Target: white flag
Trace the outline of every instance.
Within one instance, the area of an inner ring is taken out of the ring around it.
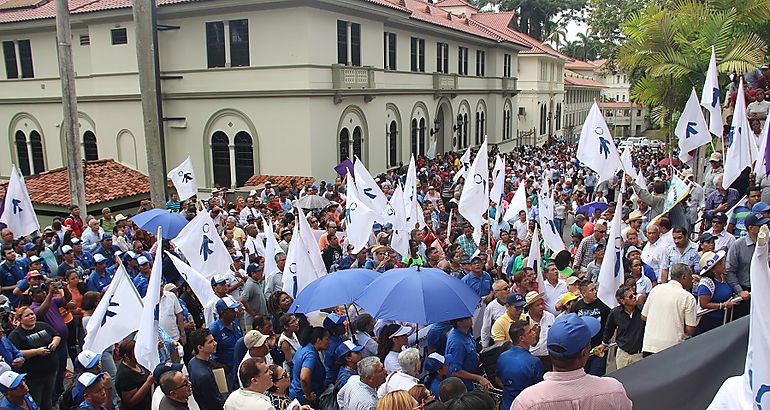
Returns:
[[[698,103],[698,99],[694,87],[690,96],[675,128],[675,135],[679,138],[678,142],[680,151],[679,155],[679,159],[691,168],[694,168],[694,157],[691,152],[711,142],[711,138],[701,107]]]
[[[538,217],[544,242],[547,248],[551,249],[555,253],[565,249],[563,240],[556,227],[554,220],[554,202],[551,196],[547,179],[544,179],[543,186],[538,202]]]
[[[458,206],[458,210],[463,217],[474,227],[473,238],[477,245],[480,243],[482,234],[482,226],[485,221],[484,213],[489,209],[488,166],[487,142],[485,138],[469,170],[461,195]]]
[[[631,150],[629,147],[625,147],[621,156],[621,162],[624,172],[634,178],[637,178],[637,174],[636,170],[633,165],[631,154]]]
[[[195,178],[194,170],[192,164],[190,156],[178,166],[170,171],[167,176],[173,183],[177,191],[180,200],[183,201],[193,196],[197,195],[197,181]]]
[[[503,211],[501,206],[504,193],[505,178],[506,176],[504,160],[497,154],[495,164],[492,173],[493,186],[490,190],[490,200],[496,204],[498,213]]]
[[[503,217],[504,220],[509,221],[518,219],[519,211],[525,211],[525,214],[527,209],[526,202],[526,180],[522,179],[519,184],[519,186],[510,203],[509,204]]]
[[[358,253],[367,247],[372,233],[372,228],[375,221],[378,217],[378,213],[369,208],[359,197],[358,193],[354,180],[348,175],[346,186],[346,194],[347,192],[345,215],[347,238],[348,243],[353,245],[352,253]],[[383,209],[387,209],[387,205]]]
[[[146,295],[143,300],[143,305],[139,320],[139,324],[134,352],[137,363],[149,370],[153,370],[160,362],[158,349],[159,333],[159,326],[155,311],[158,309],[161,289],[162,267],[162,246],[157,246],[153,261],[153,265]],[[161,229],[159,226],[156,238],[161,238]]]
[[[755,180],[759,181],[763,177],[768,173],[767,171],[770,164],[770,147],[768,147],[768,138],[770,138],[770,121],[766,120],[760,134],[760,145],[758,151],[758,157],[754,164],[753,169],[756,175]]]
[[[620,286],[624,283],[624,276],[622,262],[622,253],[623,247],[621,233],[622,207],[622,202],[618,200],[613,218],[610,223],[609,234],[605,251],[605,255],[601,265],[598,280],[598,298],[611,308],[619,305],[615,297],[615,293]],[[621,188],[621,193],[625,190]]]
[[[180,250],[193,268],[210,279],[215,273],[227,271],[232,263],[232,258],[218,233],[214,222],[205,210],[198,213],[196,217],[188,223],[172,241],[176,247]]]
[[[599,182],[609,180],[622,166],[619,155],[612,136],[596,102],[592,106],[582,128],[577,153],[577,158],[596,173],[599,177]]]
[[[266,218],[265,223],[265,234],[266,238],[264,271],[265,275],[274,274],[278,269],[275,258],[276,254],[282,251],[277,242],[273,226],[269,218]]]
[[[309,284],[322,276],[326,275],[325,265],[322,265],[320,270],[315,266],[314,258],[320,259],[320,255],[317,244],[312,243],[309,248],[302,236],[302,230],[306,230],[308,234],[312,237],[312,232],[306,220],[303,224],[301,219],[306,218],[303,212],[298,209],[298,218],[300,221],[294,228],[292,239],[289,244],[287,258],[283,274],[283,290],[288,293],[294,298]]]
[[[460,169],[458,169],[453,178],[453,180],[456,184],[460,177],[466,177],[471,164],[471,148],[469,147],[461,157],[460,160],[461,166],[460,164]]]
[[[410,232],[415,228],[416,224],[420,229],[426,226],[421,207],[417,198],[417,188],[416,167],[414,158],[412,155],[408,168],[403,189],[404,196],[403,201],[407,211],[407,216],[406,218],[408,231]]]
[[[23,177],[14,165],[11,170],[11,175],[5,196],[4,209],[0,221],[6,224],[13,234],[15,238],[28,235],[39,230],[39,223],[31,202]]]
[[[142,309],[142,302],[138,293],[124,267],[120,264],[106,292],[102,297],[86,327],[87,331],[83,348],[99,353],[128,336],[139,328],[139,321],[137,315]]]
[[[713,45],[709,66],[701,96],[701,105],[708,110],[710,114],[709,129],[712,134],[721,137],[723,133],[723,129],[721,107],[721,99],[715,53]]]
[[[737,179],[746,167],[750,167],[757,156],[757,146],[750,128],[746,114],[746,108],[743,79],[740,79],[733,117],[733,121],[730,129],[728,146],[724,164],[724,170],[722,186],[726,189]]]
[[[426,153],[426,157],[430,159],[435,159],[437,152],[437,144],[438,138],[437,138],[435,139],[434,139]]]
[[[446,235],[446,236],[448,240],[451,236],[452,225],[453,217],[453,209],[450,209],[449,217],[447,222]]]
[[[641,169],[639,169],[636,178],[634,182],[638,185],[642,187],[647,188],[647,182],[645,178]]]
[[[540,241],[537,227],[535,227],[531,240],[527,263],[529,267],[533,268],[535,272],[539,292],[545,292],[545,287],[544,272],[542,270],[540,251]]]
[[[358,190],[358,199],[368,208],[377,212],[378,216],[384,214],[387,203],[387,198],[379,186],[372,177],[369,172],[360,160],[356,157],[354,166],[355,182],[355,186]],[[346,195],[351,195],[349,190]]]
[[[213,300],[217,298],[216,294],[213,291],[210,280],[170,252],[166,252],[172,262],[182,277],[190,286],[193,292],[201,303],[202,306],[207,306]]]
[[[671,177],[669,189],[666,194],[666,198],[664,202],[664,213],[666,213],[672,209],[675,205],[683,200],[690,193],[691,189],[689,185],[683,181],[675,174]]]
[[[409,242],[411,230],[408,226],[407,218],[408,208],[404,201],[404,191],[399,183],[394,190],[389,203],[394,211],[392,225],[393,223],[393,235],[391,241],[391,247],[402,256],[409,255]]]
[[[298,216],[299,236],[302,240],[305,248],[308,252],[309,259],[315,271],[320,276],[327,274],[324,261],[323,260],[318,245],[318,241],[314,235],[304,212],[298,212],[297,215]]]

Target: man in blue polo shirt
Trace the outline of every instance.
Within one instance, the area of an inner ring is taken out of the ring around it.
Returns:
[[[480,375],[480,362],[476,347],[475,341],[471,332],[472,322],[471,316],[466,318],[456,319],[450,321],[453,327],[447,336],[446,351],[447,362],[449,371],[448,376],[453,376],[462,379],[468,391],[473,390],[475,382],[480,384],[482,388],[487,389],[493,386],[487,379]]]
[[[112,234],[108,233],[104,233],[101,238],[100,242],[98,246],[94,252],[94,260],[96,260],[96,255],[100,254],[105,257],[107,262],[107,266],[110,267],[115,264],[114,257],[115,253],[121,249],[118,246],[113,244],[113,239]]]
[[[137,260],[138,264],[138,274],[133,278],[133,282],[138,292],[143,299],[146,294],[149,283],[149,280],[152,268],[150,263],[148,259],[144,256],[140,256]]]
[[[503,388],[502,409],[509,409],[513,401],[522,390],[543,380],[544,368],[541,361],[530,353],[529,349],[537,344],[539,340],[539,328],[536,324],[523,320],[516,320],[511,326],[508,333],[514,343],[513,347],[499,356],[497,362],[497,381]]]
[[[217,344],[217,349],[211,359],[226,366],[226,374],[229,374],[234,365],[234,353],[235,345],[239,338],[243,337],[243,333],[238,323],[236,309],[240,309],[240,304],[229,296],[225,296],[217,301],[215,305],[219,318],[208,327]]]
[[[88,291],[95,291],[101,293],[104,288],[110,284],[113,276],[114,269],[107,268],[107,259],[101,254],[96,254],[94,257],[94,269],[87,279],[86,282],[86,287]]]
[[[29,389],[24,381],[26,375],[7,370],[0,374],[0,390],[4,396],[0,402],[0,408],[11,410],[38,410],[39,408],[29,393]]]
[[[16,286],[18,282],[24,278],[23,270],[16,259],[16,252],[12,247],[8,246],[2,249],[4,259],[0,265],[0,286],[2,286],[3,295],[5,295],[9,300],[12,306],[17,306],[19,301],[17,296],[13,295],[13,290]]]
[[[463,277],[462,281],[478,294],[482,301],[480,305],[476,310],[473,317],[473,336],[480,336],[480,333],[486,304],[490,302],[494,297],[493,287],[492,285],[493,281],[489,273],[483,270],[484,264],[483,259],[478,255],[471,258],[470,262],[471,266],[470,272]]]

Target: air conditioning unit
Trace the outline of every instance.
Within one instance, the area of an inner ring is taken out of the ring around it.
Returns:
[[[518,115],[521,116],[526,116],[526,112],[525,107],[519,107],[518,110]]]

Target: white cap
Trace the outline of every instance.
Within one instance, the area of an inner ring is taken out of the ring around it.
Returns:
[[[102,255],[103,254],[95,254],[94,257],[94,262],[97,263],[105,262],[108,259]]]
[[[428,358],[434,359],[443,364],[445,363],[445,357],[436,352],[429,354]]]
[[[137,258],[138,265],[141,265],[149,263],[149,261],[145,256],[141,256]]]
[[[84,388],[88,388],[96,382],[102,378],[102,374],[96,374],[85,372],[79,376],[77,380],[79,384],[81,384]]]
[[[93,367],[98,363],[101,358],[101,354],[99,354],[89,350],[84,350],[77,356],[77,360],[84,368],[89,369]]]
[[[25,378],[26,374],[20,374],[10,370],[6,371],[0,375],[0,385],[2,385],[4,391],[11,390],[17,388]]]
[[[65,254],[71,251],[72,251],[72,247],[68,245],[63,245],[61,248],[62,255],[63,254]]]
[[[402,325],[397,331],[390,336],[390,338],[392,338],[400,336],[407,336],[411,334],[413,329],[411,327]]]

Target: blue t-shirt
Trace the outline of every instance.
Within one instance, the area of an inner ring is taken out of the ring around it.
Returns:
[[[220,318],[209,326],[210,331],[217,343],[217,348],[216,353],[212,356],[212,360],[223,364],[227,366],[231,369],[234,367],[234,352],[237,340],[243,337],[243,333],[240,328],[237,320],[232,323],[234,329],[231,329],[224,325]]]
[[[348,369],[342,365],[339,370],[336,380],[336,384],[335,388],[338,390],[342,388],[347,382],[352,375],[358,375],[356,371]]]
[[[436,349],[437,353],[444,355],[445,353],[447,341],[447,336],[452,328],[451,322],[440,322],[432,325],[428,332],[427,339],[426,341],[429,348],[430,347]]]
[[[540,360],[532,355],[528,350],[514,345],[512,348],[504,352],[498,357],[497,364],[497,375],[500,379],[503,385],[503,392],[502,409],[508,409],[516,397],[520,394],[522,390],[543,380],[544,368]]]
[[[144,298],[146,294],[148,287],[149,283],[147,278],[143,274],[139,273],[132,280],[132,281],[138,292],[141,297]]]
[[[86,287],[88,291],[95,291],[101,293],[104,288],[110,284],[112,279],[113,275],[109,268],[104,270],[106,275],[102,276],[94,270],[89,276],[86,281]],[[146,286],[145,291],[146,293]]]
[[[482,298],[487,296],[491,293],[492,289],[492,279],[489,273],[483,271],[482,274],[479,278],[473,272],[467,274],[461,280],[469,286]]]
[[[451,359],[447,362],[449,371],[447,375],[451,376],[456,372],[462,370],[472,373],[478,373],[479,367],[479,357],[476,351],[476,345],[471,331],[465,333],[455,328],[450,331],[447,337],[446,352],[445,359],[448,355]],[[474,390],[473,381],[462,379],[468,391]]]
[[[2,395],[2,400],[0,400],[0,408],[11,410],[25,410],[23,407],[10,403],[6,397]],[[24,399],[28,408],[27,410],[37,410],[40,409],[29,393],[25,395]]]
[[[296,398],[301,404],[309,404],[301,387],[300,374],[302,369],[306,368],[311,370],[311,391],[315,393],[317,398],[323,393],[325,377],[325,369],[320,359],[319,354],[311,343],[309,343],[298,350],[293,357],[292,377],[289,389],[289,399],[292,400]]]
[[[337,378],[340,368],[335,354],[337,347],[343,343],[343,339],[338,336],[330,336],[329,348],[323,351],[324,361],[326,374],[325,381],[327,385],[335,382]]]
[[[712,303],[722,303],[727,301],[732,297],[733,293],[732,286],[728,283],[711,279],[714,285],[714,290],[713,295],[709,287],[702,283],[704,281],[711,278],[703,278],[700,285],[698,287],[697,296],[710,295]],[[716,319],[724,318],[724,313],[721,309],[716,311],[710,312],[705,315]]]

